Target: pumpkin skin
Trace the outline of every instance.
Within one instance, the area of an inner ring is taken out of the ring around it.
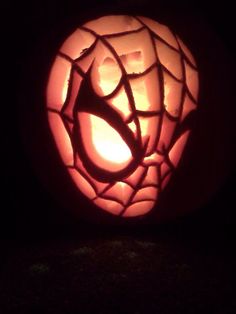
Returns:
[[[87,23],[77,29],[63,44],[55,60],[49,78],[47,92],[47,107],[49,124],[61,158],[77,188],[98,207],[114,215],[125,217],[132,217],[144,215],[151,211],[171,177],[179,162],[191,129],[190,122],[197,106],[198,88],[198,75],[195,60],[190,52],[180,39],[165,26],[148,18],[123,16],[107,16]]]

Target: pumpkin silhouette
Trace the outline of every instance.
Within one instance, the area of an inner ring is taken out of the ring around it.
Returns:
[[[166,26],[147,18],[139,16],[105,16],[87,23],[80,27],[65,41],[57,55],[51,70],[47,90],[47,108],[49,125],[62,160],[77,188],[81,192],[96,205],[103,210],[117,216],[132,217],[144,215],[151,211],[158,202],[158,198],[168,183],[180,160],[191,129],[191,123],[197,108],[198,86],[198,75],[196,63],[191,53],[181,39]]]

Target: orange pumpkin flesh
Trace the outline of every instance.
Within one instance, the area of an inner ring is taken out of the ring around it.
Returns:
[[[180,39],[165,26],[148,18],[123,16],[107,16],[87,23],[77,29],[63,44],[55,60],[50,74],[47,91],[47,100],[48,120],[60,155],[78,189],[100,208],[112,214],[127,217],[132,217],[147,214],[155,205],[161,192],[167,184],[182,155],[191,127],[188,123],[188,116],[196,109],[198,92],[198,77],[196,64],[192,55]]]

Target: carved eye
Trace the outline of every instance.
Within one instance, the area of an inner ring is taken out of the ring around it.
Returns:
[[[103,119],[95,115],[87,113],[82,112],[78,114],[78,120],[79,118],[82,140],[83,140],[86,152],[97,166],[109,171],[116,171],[120,170],[126,166],[130,161],[132,157],[131,151],[125,142],[116,130],[111,126]]]

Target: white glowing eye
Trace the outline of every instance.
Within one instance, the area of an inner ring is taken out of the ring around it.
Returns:
[[[132,154],[129,148],[123,139],[115,129],[103,119],[95,115],[89,113],[83,112],[78,112],[78,119],[80,124],[81,134],[84,145],[85,150],[87,154],[94,164],[103,169],[112,172],[119,171],[125,168],[129,164],[132,159]]]
[[[117,131],[112,128],[107,122],[100,118],[94,115],[90,115],[91,124],[92,128],[91,137],[92,135],[92,141],[97,152],[102,158],[111,162],[117,163],[121,163],[125,162],[131,158],[131,152],[129,148]]]

